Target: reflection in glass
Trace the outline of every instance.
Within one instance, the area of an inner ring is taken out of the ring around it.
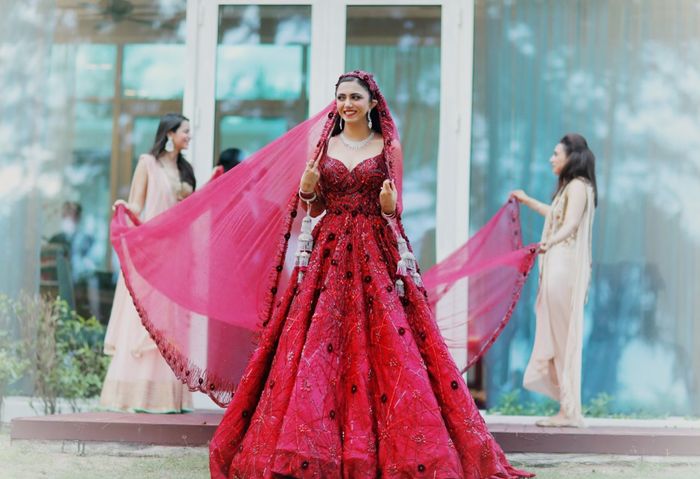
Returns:
[[[0,142],[3,160],[0,168],[3,178],[16,179],[13,190],[0,190],[0,230],[17,232],[0,249],[0,259],[5,272],[0,279],[0,292],[16,297],[22,290],[29,293],[61,291],[82,316],[96,315],[105,323],[111,307],[113,279],[108,231],[112,200],[127,195],[131,174],[132,150],[143,148],[141,143],[134,148],[130,144],[136,118],[157,117],[166,112],[181,110],[183,78],[185,0],[145,0],[121,2],[9,2],[3,14],[6,21],[0,34],[3,54],[3,96],[0,102],[0,113],[9,121],[0,125]],[[64,262],[59,261],[58,250],[71,245]],[[119,6],[128,7],[128,11],[116,11]],[[67,237],[82,238],[61,243]],[[151,143],[155,129],[148,133]]]
[[[435,219],[437,168],[437,158],[439,137],[440,63],[441,8],[437,6],[399,6],[395,7],[375,6],[352,6],[347,8],[347,27],[346,70],[362,69],[373,73],[385,96],[398,126],[404,155],[404,221],[407,231],[422,267],[426,268],[435,263]]]
[[[310,24],[310,6],[257,6],[253,5],[239,6],[220,6],[218,36],[216,86],[216,120],[215,159],[225,148],[238,148],[250,154],[308,117],[308,91]]]
[[[500,206],[510,190],[521,187],[540,200],[550,200],[555,181],[547,161],[556,142],[569,130],[583,133],[596,155],[600,198],[594,229],[593,274],[586,314],[583,373],[583,403],[602,393],[612,396],[610,411],[681,415],[700,414],[700,299],[697,288],[700,265],[700,160],[696,153],[700,147],[700,91],[696,79],[700,77],[700,10],[698,1],[680,2],[671,10],[663,0],[632,2],[588,2],[573,0],[546,3],[476,0],[471,187],[471,227],[473,231]],[[532,347],[536,275],[532,276],[513,320],[494,347],[488,359],[490,404],[496,404],[503,393],[522,386],[522,373]],[[523,211],[524,237],[537,241],[544,221],[529,211]]]
[[[305,49],[298,45],[247,45],[243,46],[219,45],[218,50],[217,99],[224,99],[253,100],[257,99],[274,100],[296,100],[302,95],[303,77],[304,72],[303,67]]]
[[[272,141],[279,137],[287,131],[288,125],[286,119],[282,118],[250,118],[238,116],[227,116],[221,119],[219,126],[219,133],[222,145],[244,145],[242,149],[244,157],[256,151]]]
[[[124,66],[123,93],[125,97],[153,99],[175,99],[182,98],[184,87],[184,71],[185,45],[168,45],[146,44],[144,45],[129,45],[124,48]]]
[[[75,80],[64,85],[75,90],[64,94],[72,93],[75,97],[84,99],[93,98],[110,99],[114,94],[114,81],[116,69],[117,46],[105,44],[98,45],[80,44],[60,44],[54,46],[51,51],[51,74],[54,79],[72,78]]]
[[[133,171],[136,167],[140,155],[150,152],[153,145],[158,125],[160,120],[160,116],[139,116],[134,118],[130,141],[132,154],[132,161],[131,166]]]

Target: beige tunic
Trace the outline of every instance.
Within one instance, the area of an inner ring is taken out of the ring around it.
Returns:
[[[592,226],[595,206],[593,188],[587,181],[575,178],[555,198],[546,217],[542,238],[548,245],[548,251],[539,258],[540,283],[536,304],[536,331],[533,351],[524,376],[524,388],[546,395],[560,403],[561,412],[573,420],[582,422],[581,393],[582,348],[584,309],[591,270]]]

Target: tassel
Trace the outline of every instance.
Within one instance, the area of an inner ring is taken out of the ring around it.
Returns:
[[[296,254],[296,266],[299,267],[307,267],[309,263],[310,255],[307,251],[301,251],[297,253]]]
[[[397,269],[396,274],[402,276],[406,276],[408,275],[408,271],[406,263],[402,258],[397,264]]]
[[[398,278],[395,283],[395,287],[398,295],[400,297],[404,297],[405,293],[404,287],[404,283],[401,278]]]
[[[303,218],[301,227],[301,231],[302,233],[311,234],[312,228],[312,219],[309,213],[307,211],[307,215]]]
[[[402,237],[397,234],[397,241],[398,251],[401,256],[408,251],[406,240]]]
[[[398,251],[402,261],[403,261],[407,270],[411,272],[417,270],[417,261],[414,255],[408,248],[406,240],[403,237],[399,236],[397,240],[398,246]]]
[[[401,261],[404,262],[406,269],[411,272],[416,271],[417,267],[417,261],[414,255],[409,251],[407,251],[401,255]]]
[[[396,230],[397,244],[400,259],[397,264],[397,275],[406,277],[410,275],[417,287],[422,288],[423,284],[422,279],[417,270],[418,264],[414,255],[409,249],[406,241]],[[399,279],[396,280],[396,288],[400,297],[403,297],[405,293],[405,286],[403,280]]]
[[[298,245],[297,250],[298,252],[307,251],[313,251],[313,237],[309,234],[305,233],[301,233],[298,237]]]
[[[420,274],[416,271],[415,271],[412,273],[412,277],[414,282],[418,288],[422,288],[423,286],[422,278],[421,278]]]
[[[310,253],[313,249],[313,245],[314,243],[312,234],[312,219],[310,215],[310,208],[309,208],[305,217],[303,218],[301,226],[301,231],[297,239],[298,239],[297,251],[295,255],[295,266],[298,270],[297,282],[301,283],[310,260]]]

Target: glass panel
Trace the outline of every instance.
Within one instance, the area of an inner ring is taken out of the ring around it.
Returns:
[[[133,129],[131,133],[131,142],[132,159],[131,166],[133,172],[140,156],[141,155],[150,151],[154,143],[156,131],[159,123],[160,117],[135,117],[133,123]]]
[[[108,230],[112,201],[119,195],[126,196],[131,176],[130,133],[147,128],[139,123],[134,129],[134,117],[157,116],[166,111],[180,111],[184,78],[184,24],[186,1],[182,0],[141,0],[137,2],[9,2],[3,12],[4,20],[0,35],[3,53],[2,74],[3,96],[0,102],[0,112],[6,120],[0,127],[0,145],[3,152],[0,176],[10,179],[11,188],[0,188],[0,231],[15,230],[0,250],[0,261],[4,272],[0,277],[0,292],[16,298],[20,293],[59,292],[84,316],[94,314],[106,324],[111,306],[114,279]],[[59,267],[58,254],[62,247],[71,258]],[[146,150],[146,140],[135,147]],[[151,124],[150,138],[156,133]]]
[[[132,98],[163,99],[177,99],[182,98],[184,87],[184,71],[185,45],[168,45],[148,44],[146,45],[129,45],[124,48],[124,66],[123,93],[125,97]]]
[[[555,185],[548,159],[555,144],[569,130],[584,134],[596,156],[600,195],[594,227],[593,272],[585,318],[583,377],[584,405],[603,393],[610,396],[609,412],[672,415],[700,414],[700,344],[698,278],[700,267],[700,161],[698,155],[700,92],[695,79],[700,78],[700,10],[696,1],[676,2],[673,9],[663,0],[624,2],[565,0],[556,2],[493,0],[476,0],[471,181],[471,227],[474,232],[503,202],[511,189],[521,188],[542,201],[550,201]],[[522,388],[522,374],[532,349],[537,274],[533,274],[512,322],[500,337],[487,360],[489,402],[496,405],[504,393]],[[532,241],[538,240],[544,220],[525,208],[523,216],[524,237]],[[523,393],[522,401],[542,398]]]
[[[308,91],[310,24],[310,6],[245,6],[220,6],[217,55],[216,114],[216,125],[215,158],[223,149],[238,148],[247,153],[251,153],[307,118],[308,114]]]
[[[352,6],[347,8],[347,23],[346,70],[363,69],[374,74],[398,124],[404,156],[404,220],[407,232],[421,265],[425,269],[435,263],[435,214],[437,179],[437,158],[439,137],[441,6]]]
[[[99,253],[92,252],[91,261],[96,268],[107,268],[105,253],[106,240],[108,235],[108,225],[112,212],[102,206],[110,202],[110,189],[109,185],[111,145],[109,141],[112,134],[112,106],[108,104],[80,103],[76,105],[75,116],[75,140],[73,144],[73,161],[65,170],[65,187],[77,194],[83,204],[82,221],[87,232],[99,240],[100,248],[94,247]]]
[[[65,44],[57,44],[51,51],[51,75],[54,80],[64,80],[68,78],[75,78],[73,82],[59,81],[56,86],[60,88],[61,86],[75,90],[62,92],[64,94],[70,94],[77,98],[85,99],[92,98],[108,99],[114,97],[114,90],[116,69],[117,45]]]
[[[238,46],[225,44],[218,47],[217,100],[229,99],[248,100],[263,99],[268,100],[298,100],[302,95],[305,47],[298,45],[252,45]]]
[[[240,148],[246,156],[256,151],[280,136],[286,132],[288,128],[287,120],[283,118],[249,118],[238,116],[227,116],[221,119],[219,127],[219,133],[222,145],[243,145]]]

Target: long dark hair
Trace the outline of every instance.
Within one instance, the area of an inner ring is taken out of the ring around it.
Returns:
[[[161,117],[153,145],[149,153],[157,159],[165,150],[165,146],[168,139],[167,133],[177,131],[183,121],[189,121],[189,119],[183,115],[176,113],[168,113]],[[176,164],[179,172],[180,180],[189,184],[193,189],[196,189],[196,180],[192,166],[183,156],[179,151]]]
[[[597,188],[595,170],[595,156],[589,148],[586,140],[582,135],[575,133],[567,133],[559,142],[563,147],[568,159],[561,171],[559,175],[557,189],[554,195],[555,196],[567,186],[573,179],[580,178],[584,178],[590,183],[593,188],[594,196],[594,205],[597,206]]]
[[[225,172],[230,170],[241,162],[242,152],[239,148],[228,148],[221,152],[219,157],[218,164],[219,165],[223,166]]]
[[[374,98],[368,83],[361,78],[353,75],[343,75],[338,81],[335,87],[336,93],[339,85],[346,82],[354,82],[359,84],[369,95],[369,101],[371,102]],[[372,108],[370,115],[372,122],[372,130],[380,134],[382,133],[379,114],[376,108]],[[332,136],[338,135],[342,130],[340,127],[340,117],[338,117],[333,128]]]

